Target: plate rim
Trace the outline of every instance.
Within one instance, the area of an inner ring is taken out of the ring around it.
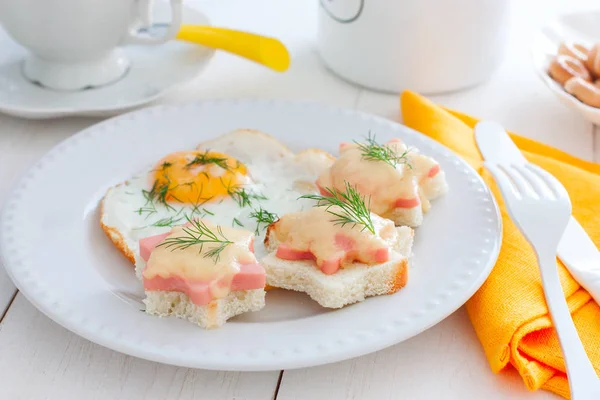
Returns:
[[[496,263],[502,243],[502,220],[499,208],[493,193],[474,168],[444,145],[420,133],[397,122],[369,113],[306,101],[247,99],[221,99],[219,100],[205,100],[175,105],[160,105],[131,112],[105,120],[84,129],[58,143],[42,156],[17,182],[12,189],[0,215],[0,257],[9,276],[23,295],[39,310],[55,322],[79,336],[113,350],[143,359],[184,367],[231,371],[268,371],[284,369],[293,369],[326,364],[345,360],[378,351],[406,340],[419,334],[442,321],[466,303],[485,281]],[[460,165],[473,181],[483,187],[483,194],[492,201],[489,205],[495,218],[493,247],[484,266],[480,268],[476,277],[445,301],[444,312],[426,324],[422,324],[408,334],[404,333],[393,335],[395,331],[393,327],[382,328],[380,334],[385,339],[371,341],[365,345],[351,347],[342,345],[342,351],[331,351],[315,362],[303,357],[278,362],[276,356],[271,355],[271,360],[257,364],[250,359],[233,365],[227,362],[216,363],[213,358],[207,362],[201,358],[192,360],[168,356],[161,352],[138,346],[133,346],[126,341],[118,340],[105,332],[86,329],[65,314],[51,309],[48,304],[38,300],[34,289],[28,287],[14,271],[22,261],[13,258],[15,253],[7,239],[7,234],[11,229],[10,223],[14,217],[11,213],[16,204],[19,192],[24,190],[27,180],[32,179],[36,171],[45,162],[54,159],[54,153],[76,143],[84,138],[111,127],[119,125],[120,120],[140,117],[144,115],[205,106],[237,106],[241,105],[259,105],[265,107],[292,107],[313,108],[323,111],[367,119],[379,124],[385,124],[397,130],[407,130],[451,155],[456,165]]]

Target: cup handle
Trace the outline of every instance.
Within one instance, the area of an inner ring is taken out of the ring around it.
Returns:
[[[163,35],[158,37],[146,37],[138,35],[136,30],[132,29],[129,31],[122,44],[142,44],[147,45],[162,44],[175,38],[179,31],[182,21],[182,0],[170,0],[171,10],[171,21],[168,25],[168,27]],[[144,28],[152,26],[151,15],[152,0],[136,0],[137,12],[136,16],[140,19]]]

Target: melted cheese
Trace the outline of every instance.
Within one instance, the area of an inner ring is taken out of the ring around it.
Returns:
[[[418,181],[420,183],[429,176],[430,171],[439,164],[430,157],[421,154],[419,150],[411,147],[407,154],[407,163],[402,167],[409,168]],[[406,145],[399,141],[394,140],[386,145],[395,150],[396,154],[402,154],[408,149]]]
[[[227,296],[231,290],[231,283],[234,277],[240,270],[240,265],[257,263],[254,253],[250,250],[254,236],[250,231],[225,227],[221,227],[221,231],[224,237],[233,243],[226,246],[220,253],[218,260],[214,258],[205,256],[207,252],[220,246],[218,243],[205,243],[201,249],[199,244],[190,246],[185,249],[158,245],[152,252],[143,273],[144,279],[150,280],[156,277],[166,278],[177,277],[190,282],[203,282],[208,283],[213,298],[221,298]],[[190,238],[185,229],[194,229],[180,226],[174,228],[165,240],[168,244],[169,239],[184,238]],[[206,220],[202,220],[212,232],[217,232],[217,226]]]
[[[334,188],[344,192],[346,182],[356,187],[360,193],[366,196],[370,196],[370,206],[373,213],[384,216],[390,211],[397,207],[396,203],[412,203],[419,205],[422,201],[427,203],[426,199],[421,199],[420,183],[427,178],[431,170],[438,165],[433,159],[422,155],[415,149],[411,148],[406,157],[406,163],[399,163],[394,167],[384,162],[364,159],[361,149],[355,144],[345,144],[340,148],[341,155],[332,166],[321,174],[316,183],[322,188]],[[398,140],[394,140],[385,144],[399,155],[403,154],[408,148]]]
[[[336,217],[330,213],[344,213],[338,206],[332,206],[328,211],[322,207],[317,207],[304,211],[285,215],[275,224],[275,233],[279,242],[292,249],[299,252],[309,252],[313,254],[318,265],[329,260],[341,259],[342,267],[355,261],[371,264],[378,263],[376,251],[383,249],[388,250],[398,242],[399,238],[393,222],[371,213],[371,217],[375,230],[375,235],[361,225],[347,224],[343,226],[334,222]]]

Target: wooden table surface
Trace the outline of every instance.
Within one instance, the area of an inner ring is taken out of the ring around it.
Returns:
[[[38,311],[17,290],[0,267],[0,399],[238,399],[417,399],[558,399],[547,392],[528,392],[514,371],[493,375],[463,307],[436,326],[410,340],[379,352],[344,362],[304,369],[254,373],[219,372],[180,368],[146,361],[117,353],[85,340],[57,325]],[[231,55],[219,53],[205,72],[191,83],[162,99],[162,103],[177,103],[206,98],[279,98],[308,100],[362,110],[400,120],[398,96],[376,93],[345,83],[324,68],[314,49],[317,0],[265,0],[185,1],[188,5],[201,8],[217,25],[250,30],[279,37],[291,51],[294,63],[286,74],[277,74]],[[489,82],[467,91],[432,97],[436,102],[480,117],[500,121],[510,130],[545,142],[588,160],[600,160],[600,133],[590,124],[561,104],[534,74],[529,55],[531,36],[542,24],[560,13],[594,7],[592,1],[556,2],[513,1],[509,51],[505,62]],[[10,188],[34,161],[59,141],[99,120],[86,118],[70,118],[47,121],[29,121],[0,115],[0,206],[6,200]]]

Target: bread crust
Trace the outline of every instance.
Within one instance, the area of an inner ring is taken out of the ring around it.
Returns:
[[[230,292],[225,298],[215,299],[205,305],[196,305],[189,298],[187,294],[174,291],[146,291],[146,298],[144,302],[148,314],[160,317],[175,317],[187,320],[205,329],[213,329],[218,328],[224,324],[232,317],[248,312],[253,312],[258,311],[265,306],[265,293],[263,288]]]
[[[392,294],[397,292],[407,284],[408,280],[408,259],[403,259],[398,263],[399,267],[392,286],[388,294]]]
[[[280,220],[279,219],[274,222],[268,225],[265,234],[264,243],[266,250],[270,252],[275,250],[278,244],[276,242],[276,233],[275,231],[276,227]]]
[[[339,308],[353,303],[362,301],[368,297],[395,293],[408,284],[409,257],[410,257],[414,232],[411,228],[403,227],[396,228],[401,234],[404,239],[400,241],[395,249],[403,256],[398,259],[387,263],[370,266],[365,265],[360,278],[352,283],[345,279],[339,280],[338,276],[348,276],[346,269],[341,269],[337,274],[325,275],[317,268],[313,261],[301,260],[295,261],[283,260],[276,258],[276,249],[279,244],[275,229],[278,221],[268,226],[265,238],[265,246],[270,253],[261,261],[267,272],[267,285],[271,288],[279,288],[307,293],[310,297],[324,307],[329,308]],[[339,282],[324,290],[322,285],[327,285],[327,282]],[[341,292],[336,291],[341,288]]]

